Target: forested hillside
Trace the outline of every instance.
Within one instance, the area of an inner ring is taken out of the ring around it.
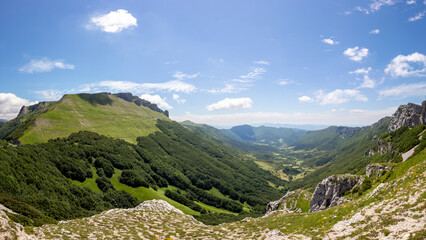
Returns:
[[[176,123],[168,121],[159,121],[157,126],[160,131],[145,137],[139,137],[137,145],[90,132],[81,132],[72,134],[67,138],[51,139],[48,143],[30,144],[14,147],[3,144],[0,150],[1,178],[5,180],[0,182],[0,203],[23,215],[20,221],[32,225],[36,225],[57,220],[87,216],[114,207],[133,207],[142,200],[152,198],[147,193],[155,193],[178,206],[186,206],[192,209],[194,213],[207,213],[215,210],[207,206],[238,213],[243,211],[243,203],[246,212],[257,205],[262,206],[283,194],[268,183],[279,185],[284,183],[250,161],[243,161],[233,153],[233,147],[216,141],[196,132],[187,129]]]

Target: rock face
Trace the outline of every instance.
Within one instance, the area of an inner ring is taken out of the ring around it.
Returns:
[[[388,142],[386,142],[380,139],[378,139],[378,151],[380,154],[384,154],[391,150],[392,150],[392,145]]]
[[[163,111],[155,104],[148,101],[144,99],[142,99],[136,96],[134,96],[130,93],[118,93],[114,95],[128,102],[133,102],[137,105],[140,106],[144,106],[149,108],[154,111],[162,113],[166,116],[169,117],[169,113],[168,110]]]
[[[345,192],[353,189],[357,185],[362,185],[364,178],[360,176],[347,174],[345,175],[333,175],[325,179],[317,185],[310,201],[310,212],[315,212],[324,210],[330,207],[336,206],[348,200],[344,195]]]
[[[309,192],[301,190],[296,190],[287,193],[280,199],[276,201],[268,203],[267,208],[266,207],[267,213],[265,214],[268,214],[274,211],[278,211],[278,210],[290,212],[301,212],[302,210],[297,205],[299,200],[300,201],[305,201],[309,200],[310,194]]]
[[[382,171],[387,170],[392,170],[393,168],[394,167],[389,164],[368,164],[366,168],[366,173],[367,177],[375,177],[380,175]]]
[[[424,124],[426,121],[426,101],[423,101],[421,106],[416,104],[410,103],[403,105],[399,106],[396,112],[392,115],[388,129],[388,131],[394,131],[401,127],[405,126],[412,127],[416,127],[420,124]]]

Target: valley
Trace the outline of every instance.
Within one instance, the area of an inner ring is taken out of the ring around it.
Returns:
[[[414,236],[423,236],[425,196],[424,192],[426,131],[425,125],[405,126],[407,117],[397,111],[392,117],[386,117],[372,125],[360,128],[334,127],[313,131],[244,126],[225,131],[206,125],[187,122],[179,123],[169,120],[166,114],[150,103],[138,104],[141,100],[135,96],[118,94],[100,93],[92,95],[66,95],[61,101],[24,108],[16,119],[1,123],[0,128],[3,138],[0,150],[0,201],[3,219],[13,225],[1,225],[6,233],[19,232],[14,236],[30,236],[43,239],[119,238],[171,239],[324,239],[398,236],[407,239]],[[321,182],[328,186],[343,186],[339,189],[329,189],[333,194],[333,199],[322,199],[324,193],[317,193]],[[151,125],[146,132],[122,131],[137,122]],[[413,225],[405,236],[400,228],[393,227],[396,223]],[[118,119],[114,111],[104,110],[117,107],[122,123],[118,124],[108,119]],[[318,199],[320,211],[310,212]],[[111,112],[111,116],[102,119],[102,111]],[[38,136],[37,131],[47,132],[51,135]],[[67,124],[80,126],[75,128],[63,128]],[[400,157],[411,149],[411,156]],[[409,116],[421,119],[421,113]],[[67,108],[71,102],[79,107]],[[99,114],[86,118],[92,111]],[[372,229],[370,221],[378,222]],[[395,131],[387,130],[399,124]],[[104,134],[111,127],[111,132]]]

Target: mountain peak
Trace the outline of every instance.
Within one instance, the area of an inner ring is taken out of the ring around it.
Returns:
[[[396,130],[401,127],[405,126],[412,127],[416,127],[420,125],[421,124],[425,124],[426,122],[426,101],[423,101],[421,106],[413,103],[409,103],[404,105],[400,105],[396,111],[391,117],[388,129],[388,131],[392,131]]]

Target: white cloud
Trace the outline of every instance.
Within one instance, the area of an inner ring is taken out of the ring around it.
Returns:
[[[207,91],[210,93],[216,94],[231,93],[237,93],[247,89],[246,87],[241,86],[237,86],[234,84],[225,84],[225,87],[221,89],[212,89]]]
[[[249,70],[248,74],[240,76],[241,79],[259,79],[261,75],[262,75],[267,71],[264,68],[260,67],[251,67]]]
[[[335,45],[339,44],[339,42],[334,40],[330,38],[325,38],[327,39],[322,39],[322,42],[330,45]]]
[[[184,104],[186,101],[186,99],[181,98],[179,95],[175,94],[172,95],[174,100],[179,104]]]
[[[392,75],[394,77],[411,77],[415,76],[418,77],[422,77],[426,76],[426,56],[422,54],[416,52],[408,56],[399,55],[392,60],[385,70],[385,73]]]
[[[22,72],[28,73],[45,72],[49,72],[56,68],[63,69],[71,69],[71,70],[75,68],[75,66],[71,64],[66,64],[61,60],[50,60],[47,58],[43,58],[41,59],[34,59],[20,68],[19,71]]]
[[[380,32],[380,30],[378,29],[374,29],[369,32],[371,34],[379,34]]]
[[[45,100],[58,100],[64,95],[65,91],[55,90],[50,89],[50,90],[33,91],[42,99]]]
[[[158,95],[156,95],[144,94],[139,97],[142,99],[144,99],[152,103],[157,104],[157,106],[161,109],[167,109],[169,110],[174,108],[166,102],[166,98],[162,98]]]
[[[249,98],[226,98],[216,103],[209,105],[206,107],[208,111],[227,110],[237,110],[248,109],[252,107],[253,101]]]
[[[368,102],[368,98],[360,93],[359,90],[351,89],[337,89],[331,92],[327,93],[326,93],[322,90],[317,91],[315,95],[315,97],[316,101],[320,102],[321,105],[336,104],[341,104],[347,102],[352,99],[358,101]]]
[[[368,75],[364,75],[363,80],[363,81],[359,87],[357,88],[374,88],[376,85],[375,81],[373,79],[369,78],[369,76]]]
[[[384,6],[389,5],[387,6],[393,5],[398,1],[396,0],[374,0],[370,5],[370,10],[373,12],[380,10],[381,7]]]
[[[422,11],[424,12],[419,12],[418,14],[414,16],[409,18],[408,20],[411,22],[418,21],[416,20],[421,20],[424,16],[426,12],[426,11]]]
[[[407,97],[417,97],[421,96],[426,97],[426,82],[421,82],[423,83],[404,84],[390,88],[383,90],[379,91],[380,98],[385,97],[405,98]]]
[[[277,112],[255,112],[243,113],[221,114],[208,114],[202,115],[187,113],[180,116],[173,116],[172,119],[179,122],[187,120],[198,123],[202,123],[217,126],[223,126],[227,127],[245,124],[250,124],[254,125],[259,124],[298,124],[327,125],[360,126],[371,125],[383,117],[392,115],[395,111],[396,107],[391,108],[375,110],[364,110],[358,109],[333,111],[325,113],[295,113],[289,114]]]
[[[408,5],[415,4],[416,4],[416,0],[407,0],[406,2]]]
[[[314,99],[310,98],[312,97],[306,96],[301,96],[303,97],[300,97],[297,99],[301,102],[314,102]]]
[[[262,60],[258,61],[254,61],[253,63],[255,64],[268,65],[270,64],[270,62]]]
[[[354,71],[349,72],[349,74],[368,74],[369,72],[369,70],[370,72],[372,68],[370,67],[366,68],[361,68]]]
[[[9,120],[16,117],[20,110],[22,106],[26,105],[26,106],[38,103],[36,102],[31,102],[25,99],[16,96],[15,94],[11,93],[0,93],[0,119],[4,119]]]
[[[178,80],[191,79],[196,78],[198,77],[200,73],[193,74],[189,74],[183,73],[179,71],[175,72],[172,76]]]
[[[278,81],[277,80],[277,84],[283,86],[294,83],[294,81],[286,79],[282,79]]]
[[[138,83],[127,81],[103,81],[98,83],[90,84],[89,87],[101,88],[98,90],[104,90],[124,92],[143,93],[150,93],[154,91],[162,91],[173,92],[190,93],[195,92],[197,88],[193,85],[177,80],[170,81],[161,83]]]
[[[364,58],[368,56],[369,52],[370,51],[366,48],[360,48],[357,46],[353,48],[349,48],[345,50],[343,54],[349,57],[351,60],[359,62],[360,61]]]
[[[108,14],[100,15],[101,16],[92,17],[90,21],[89,28],[96,27],[101,29],[102,31],[110,33],[116,33],[120,32],[125,29],[134,26],[134,27],[138,26],[137,23],[137,19],[130,14],[127,10],[121,9],[117,9],[119,10],[109,12]]]

